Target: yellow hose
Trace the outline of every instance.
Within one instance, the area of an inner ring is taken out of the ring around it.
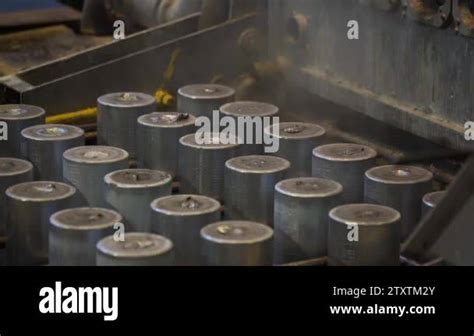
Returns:
[[[155,92],[155,98],[159,107],[164,107],[164,108],[172,106],[174,103],[175,97],[168,91],[162,88],[166,86],[166,85],[173,77],[176,69],[176,65],[178,57],[180,53],[180,49],[176,49],[171,53],[170,61],[163,75],[164,81],[162,87]],[[97,108],[88,108],[83,110],[72,112],[51,116],[46,118],[46,123],[51,124],[73,124],[85,119],[87,120],[92,119],[96,119],[97,115]]]

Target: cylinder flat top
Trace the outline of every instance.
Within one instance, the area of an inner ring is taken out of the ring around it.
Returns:
[[[444,191],[440,191],[436,192],[430,193],[424,196],[423,201],[425,205],[432,208],[436,207],[443,199],[446,195],[446,192]]]
[[[220,210],[221,204],[216,200],[208,197],[196,195],[175,195],[156,199],[151,205],[152,210],[158,213],[170,216],[194,216],[212,213]]]
[[[195,117],[189,114],[175,112],[171,112],[161,113],[156,112],[156,113],[149,114],[139,117],[138,122],[142,125],[151,127],[162,128],[177,128],[187,126],[195,125],[196,119]]]
[[[355,144],[331,144],[318,147],[313,151],[313,155],[318,158],[330,161],[339,162],[349,162],[362,161],[366,160],[375,159],[378,155],[376,151],[371,148],[367,146]]]
[[[39,107],[30,105],[24,105],[11,104],[7,105],[0,105],[0,120],[25,120],[39,117],[45,115],[45,110]]]
[[[95,230],[109,228],[113,228],[115,224],[122,222],[122,216],[116,212],[111,210],[99,208],[76,208],[74,209],[69,209],[58,212],[51,216],[51,224],[61,229],[82,231],[83,230]]]
[[[172,183],[172,176],[165,172],[156,170],[138,169],[127,169],[113,172],[105,176],[104,180],[106,184],[112,185],[119,188],[137,188],[135,189],[157,187]]]
[[[220,110],[221,113],[228,116],[241,117],[259,117],[274,116],[279,113],[279,108],[276,106],[271,104],[260,102],[240,101],[226,104],[221,107]]]
[[[412,184],[428,182],[433,179],[433,174],[429,171],[423,168],[414,166],[392,165],[387,166],[382,166],[373,168],[366,172],[366,177],[371,180],[376,182],[388,184]]]
[[[74,195],[76,191],[74,187],[60,182],[38,181],[33,182],[28,182],[16,185],[10,188],[6,192],[7,196],[20,201],[29,202],[43,202],[60,200],[68,198]]]
[[[289,169],[291,165],[290,162],[285,159],[273,156],[250,155],[252,156],[244,156],[235,158],[227,161],[226,166],[227,168],[241,173],[262,174],[277,173]]]
[[[42,141],[53,141],[74,139],[79,138],[84,136],[84,132],[81,128],[69,125],[49,124],[47,125],[39,125],[30,127],[25,129],[21,132],[23,137],[33,140]]]
[[[370,226],[391,224],[400,220],[401,216],[399,212],[391,208],[383,206],[370,204],[351,204],[338,207],[332,210],[329,215],[334,221],[349,225],[365,225]]]
[[[235,89],[226,86],[215,84],[194,84],[192,85],[184,86],[178,90],[178,94],[184,97],[191,99],[221,99],[232,98],[235,94]]]
[[[325,179],[315,178],[295,178],[282,181],[276,185],[276,191],[280,193],[291,197],[302,198],[322,198],[334,196],[342,193],[343,189],[342,185],[334,181]]]
[[[246,244],[254,244],[266,241],[273,237],[273,230],[267,226],[259,223],[243,221],[224,221],[209,225],[201,230],[201,236],[206,240],[220,244],[235,244],[239,245]]]
[[[33,165],[29,162],[24,160],[13,158],[0,158],[0,177],[13,176],[23,174],[33,169]]]
[[[158,235],[145,233],[128,233],[124,235],[124,241],[116,241],[112,235],[100,241],[97,245],[97,249],[104,254],[116,258],[133,258],[156,257],[167,253],[172,250],[173,246],[172,242],[166,238]]]
[[[78,147],[67,150],[64,154],[64,157],[66,160],[78,163],[97,164],[112,163],[121,161],[129,159],[129,154],[124,150],[118,148],[105,146],[81,146],[83,147]]]
[[[293,123],[282,123],[270,126],[266,128],[265,132],[271,135],[282,139],[295,140],[318,138],[323,136],[326,134],[326,130],[322,127],[316,124],[292,122]]]
[[[127,108],[142,107],[146,106],[155,105],[156,101],[154,97],[150,95],[144,93],[134,92],[118,92],[104,95],[98,98],[98,103],[99,107],[104,106],[120,108]]]
[[[239,146],[239,140],[232,136],[227,136],[223,134],[217,133],[200,133],[202,134],[195,133],[197,134],[190,134],[185,136],[180,139],[180,144],[184,146],[199,149],[211,150],[222,149],[235,148]]]

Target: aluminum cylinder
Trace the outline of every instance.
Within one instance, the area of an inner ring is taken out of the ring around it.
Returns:
[[[364,199],[364,175],[366,171],[376,165],[377,152],[370,147],[356,144],[331,144],[321,146],[313,150],[312,175],[316,177],[333,180],[340,183],[344,189],[343,199],[345,203],[361,203]]]
[[[12,186],[22,183],[32,181],[33,179],[33,166],[30,162],[13,158],[6,158],[0,157],[0,239],[5,239],[6,235],[7,219],[7,215],[8,209],[7,205],[6,190]]]
[[[49,224],[50,216],[57,212],[77,205],[75,198],[76,189],[66,184],[57,182],[42,182],[28,182],[16,185],[6,190],[8,211],[7,232],[7,264],[14,266],[31,266],[46,265],[48,261],[49,233]]]
[[[290,161],[291,165],[289,176],[293,178],[300,177],[311,177],[312,173],[312,153],[313,149],[324,144],[326,137],[326,132],[324,128],[315,124],[293,122],[277,124],[266,128],[265,133],[269,136],[279,139],[279,148],[275,155],[277,155]]]
[[[210,197],[222,201],[224,197],[224,174],[226,161],[234,157],[239,155],[239,146],[236,140],[229,144],[224,144],[220,139],[220,134],[203,134],[203,137],[197,141],[195,133],[180,138],[180,143],[179,154],[180,158],[179,163],[180,189],[181,193],[188,194],[198,194]]]
[[[264,129],[274,124],[275,119],[279,113],[279,108],[271,104],[256,102],[241,101],[241,102],[228,103],[220,108],[221,126],[221,131],[223,131],[229,124],[224,121],[230,117],[233,122],[242,133],[235,134],[241,141],[243,153],[246,155],[259,155],[264,154],[265,146]]]
[[[328,257],[330,266],[398,266],[400,255],[400,238],[401,226],[400,221],[401,217],[399,212],[391,208],[383,206],[370,204],[352,204],[338,207],[332,210],[329,215],[330,219],[328,231]]]
[[[423,168],[413,166],[395,165],[390,165],[373,168],[367,171],[365,175],[365,199],[367,203],[379,204],[391,207],[400,212],[402,217],[401,224],[401,239],[404,240],[409,236],[418,224],[421,218],[421,209],[420,205],[424,196],[432,190],[433,184],[433,174],[429,171]]]
[[[23,140],[21,135],[21,131],[26,128],[36,125],[44,124],[45,120],[45,110],[39,107],[28,105],[0,105],[0,122],[5,122],[7,126],[7,140],[2,140],[0,148],[0,157],[5,157],[24,158],[21,146]]]
[[[60,211],[52,215],[50,219],[49,248],[49,266],[96,266],[96,245],[101,239],[114,234],[115,226],[121,222],[122,216],[116,212],[111,210],[98,208],[77,208]]]
[[[174,266],[174,256],[173,243],[168,239],[158,235],[146,233],[126,233],[124,237],[123,241],[115,240],[113,236],[106,237],[97,244],[97,266]]]
[[[139,168],[155,169],[168,172],[177,179],[179,156],[179,139],[188,134],[194,133],[196,129],[195,123],[196,119],[194,116],[187,114],[168,112],[170,113],[154,113],[142,116],[138,120],[138,135],[137,159]]]
[[[109,207],[117,211],[122,214],[124,218],[123,222],[128,232],[151,232],[151,212],[150,205],[155,199],[166,196],[171,195],[172,191],[172,178],[170,174],[161,171],[140,169],[130,169],[113,172],[105,176],[105,199]]]
[[[343,187],[338,183],[334,181],[316,178],[296,178],[283,181],[276,185],[274,227],[275,233],[274,256],[277,265],[323,257],[327,256],[327,236],[329,220],[329,211],[342,204]]]
[[[104,177],[108,174],[115,171],[129,168],[128,162],[129,156],[127,152],[118,148],[102,146],[85,146],[83,147],[77,147],[66,151],[63,156],[63,170],[64,180],[77,188],[79,193],[82,197],[84,204],[93,207],[108,207],[104,197],[105,191]]]
[[[24,152],[27,159],[32,162],[35,168],[35,179],[47,181],[63,181],[63,153],[67,150],[76,147],[85,145],[84,131],[80,128],[68,125],[52,125],[41,125],[35,126],[25,129],[21,133],[24,139]]]
[[[136,158],[137,142],[137,119],[142,116],[156,111],[156,101],[154,97],[143,93],[129,92],[121,92],[104,95],[98,98],[97,113],[97,137],[99,145],[111,146],[123,149],[127,151],[132,159]]]
[[[274,207],[274,197],[276,184],[287,177],[287,173],[290,167],[290,163],[286,160],[278,157],[268,156],[244,156],[232,159],[226,162],[225,183],[225,192],[226,218],[237,220],[248,220],[263,223],[273,227]]]
[[[424,217],[431,211],[443,200],[446,195],[446,191],[437,191],[439,192],[434,192],[427,194],[423,197],[422,212],[422,216]]]
[[[211,266],[269,266],[273,264],[273,230],[266,225],[254,222],[240,221],[225,221],[211,224],[202,229],[201,233],[203,248],[203,255],[206,265]]]
[[[152,220],[152,232],[165,236],[172,240],[175,248],[175,261],[177,266],[199,266],[204,264],[201,254],[201,246],[200,231],[206,226],[221,220],[220,203],[216,200],[204,196],[192,195],[175,195],[173,196],[165,197],[155,200],[151,205],[153,211]]]
[[[235,100],[235,90],[226,86],[214,84],[195,84],[182,87],[178,91],[178,97],[177,106],[178,112],[191,114],[197,117],[204,117],[213,118],[213,111],[219,111],[220,106]]]

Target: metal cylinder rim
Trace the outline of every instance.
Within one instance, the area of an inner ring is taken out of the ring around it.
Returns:
[[[11,162],[15,162],[20,163],[24,165],[24,169],[17,171],[9,173],[4,173],[0,172],[0,177],[8,177],[21,175],[29,172],[33,170],[34,168],[33,164],[30,162],[25,160],[14,158],[2,158],[4,157],[0,158],[0,162],[10,160]]]
[[[370,204],[360,203],[358,204],[347,204],[339,206],[331,210],[329,214],[329,217],[336,222],[342,224],[346,225],[361,226],[380,226],[392,224],[400,221],[402,217],[401,216],[400,212],[390,207],[374,204]],[[337,212],[343,209],[349,208],[352,207],[358,207],[365,208],[369,207],[390,213],[393,217],[389,220],[381,221],[372,221],[368,222],[354,221],[347,219],[341,217],[337,215]]]
[[[60,229],[75,231],[84,231],[104,229],[109,228],[113,228],[115,224],[120,223],[124,217],[117,212],[109,209],[92,207],[84,207],[80,208],[73,208],[60,211],[53,214],[50,218],[50,224]],[[69,212],[78,211],[84,211],[86,210],[94,210],[98,211],[105,212],[114,216],[114,220],[109,223],[105,223],[100,225],[99,224],[93,225],[83,225],[77,226],[64,223],[59,221],[57,217],[61,215]]]

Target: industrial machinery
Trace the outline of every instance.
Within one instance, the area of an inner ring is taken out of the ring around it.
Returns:
[[[62,169],[64,180],[40,186],[43,194],[62,181],[76,188],[76,210],[84,206],[110,208],[110,201],[127,226],[150,228],[149,232],[127,233],[130,242],[118,242],[110,235],[98,243],[98,265],[111,265],[172,265],[177,257],[182,265],[292,265],[299,266],[348,265],[474,265],[474,248],[471,243],[473,212],[474,161],[468,159],[474,147],[474,103],[470,89],[474,86],[474,0],[249,0],[111,1],[87,1],[83,10],[82,33],[112,35],[115,39],[95,47],[0,78],[0,120],[11,128],[14,143],[0,140],[0,153],[30,161],[35,147],[18,135],[21,129],[43,124],[43,110],[49,127],[41,128],[65,151],[64,160],[46,156],[62,156],[53,150],[41,154],[46,177]],[[208,139],[201,144],[193,126],[217,109],[228,119],[243,117],[265,118],[257,106],[272,106],[279,120],[263,129],[268,136],[280,138],[281,150],[261,157],[245,143],[225,144],[213,142],[224,127],[199,135]],[[29,243],[12,225],[34,236],[30,221],[15,225],[20,210],[28,206],[13,188],[8,190],[14,215],[0,224],[1,244],[8,249],[10,231],[23,244]],[[42,218],[42,249],[16,258],[22,262],[46,263],[45,231],[50,223]],[[139,174],[127,168],[159,169],[159,187],[168,191],[156,193]],[[69,129],[67,125],[84,129],[86,146],[69,146],[64,134],[52,134]],[[14,186],[9,160],[0,161],[1,193]],[[345,241],[346,226],[360,226],[361,241]],[[59,219],[55,219],[55,233],[64,244],[76,230],[60,230]],[[122,171],[128,180],[110,182],[115,171]],[[89,218],[87,222],[69,221],[88,228],[95,223]],[[125,37],[119,34],[117,22],[125,22]],[[152,204],[133,205],[139,199],[154,200]],[[186,247],[200,253],[199,257],[189,254]],[[102,180],[108,174],[109,192]],[[86,232],[79,232],[83,247]],[[203,224],[202,215],[214,219]],[[20,180],[32,180],[31,172]],[[430,193],[444,191],[439,198]],[[192,236],[185,238],[187,225]],[[55,211],[67,209],[62,203]],[[285,168],[274,168],[282,161]]]

